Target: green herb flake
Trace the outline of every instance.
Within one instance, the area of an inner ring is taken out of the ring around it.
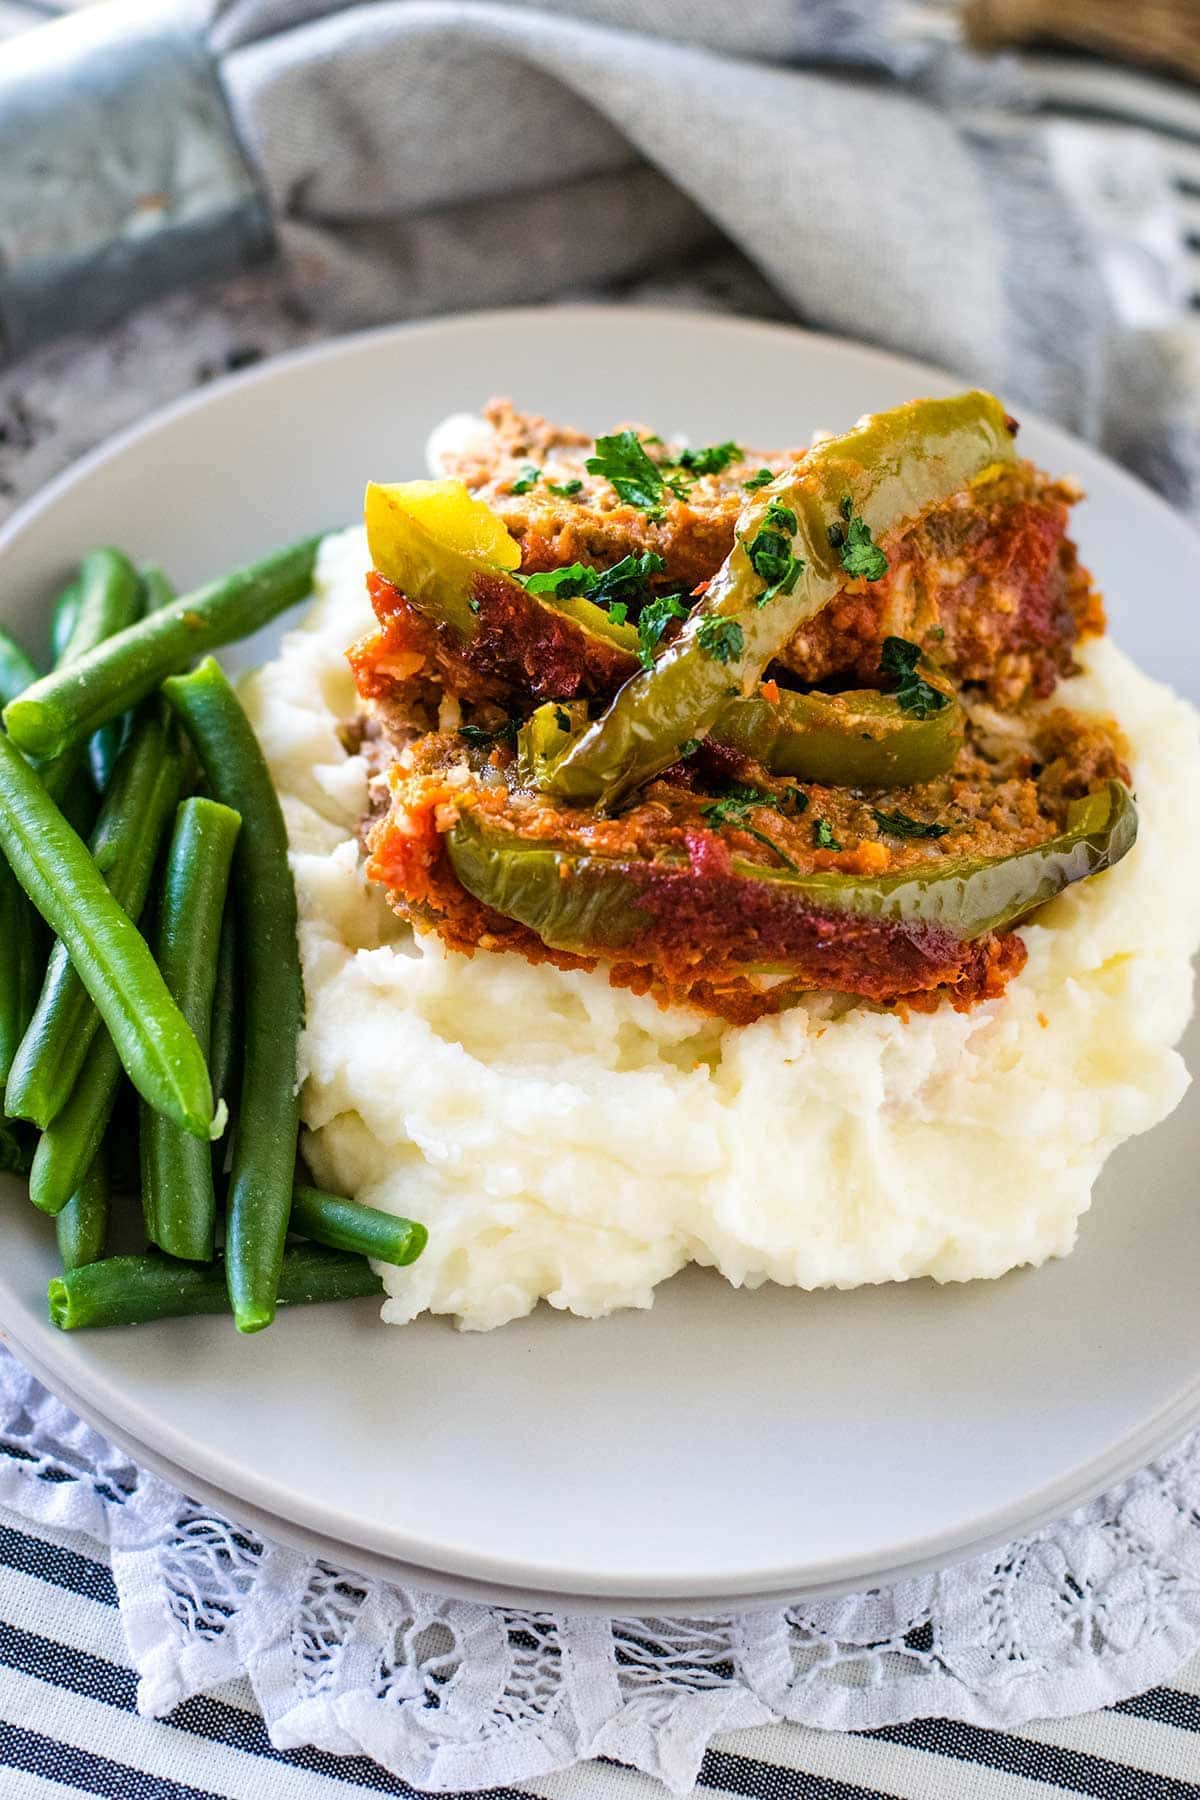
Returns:
[[[571,719],[569,714],[563,706],[556,704],[554,714],[555,724],[560,731],[568,734],[571,730]]]
[[[789,556],[786,568],[782,576],[768,587],[756,600],[756,606],[762,608],[779,594],[791,594],[805,565],[804,561],[793,556]]]
[[[898,637],[890,636],[884,639],[881,649],[880,672],[894,683],[893,691],[902,711],[922,719],[942,710],[949,704],[949,696],[927,682],[916,671],[921,658],[920,646]]]
[[[581,595],[591,595],[599,578],[598,570],[577,562],[554,570],[537,572],[520,578],[530,595],[548,594],[557,599],[566,599]]]
[[[746,784],[733,783],[729,786],[723,795],[701,807],[701,816],[713,827],[730,825],[744,832],[769,848],[789,870],[796,871],[797,866],[774,840],[748,822],[748,815],[755,808],[763,807],[777,811],[781,810],[778,798],[768,791]]]
[[[768,528],[781,529],[793,534],[798,530],[797,514],[777,500],[773,500],[768,506],[764,518],[764,523]]]
[[[716,445],[699,448],[683,448],[676,459],[679,465],[697,477],[719,474],[731,464],[742,459],[743,450],[732,440]]]
[[[912,839],[935,839],[947,835],[953,827],[948,825],[914,819],[900,811],[889,812],[872,809],[872,815],[882,831],[895,836]]]
[[[644,606],[638,620],[639,657],[643,668],[649,671],[654,665],[654,653],[668,624],[673,619],[687,617],[687,610],[676,595],[666,594],[654,598]]]
[[[738,660],[744,652],[744,632],[740,623],[735,619],[713,614],[703,619],[698,630],[697,640],[703,653],[713,660],[723,664]]]
[[[775,477],[773,471],[763,466],[752,476],[741,483],[743,489],[753,492],[769,484]]]
[[[844,542],[839,546],[834,537],[836,526],[829,529],[830,542],[839,549],[842,568],[853,577],[860,577],[872,582],[880,580],[887,572],[889,567],[886,555],[874,544],[869,527],[861,516],[854,514],[851,497],[847,494],[842,501],[840,510],[846,523]]]
[[[489,730],[475,723],[468,723],[458,727],[458,735],[472,747],[480,749],[489,749],[499,744],[506,743],[514,746],[517,742],[518,724],[517,718],[509,717],[502,726],[494,730]]]
[[[523,495],[531,490],[541,477],[542,471],[537,466],[530,464],[525,464],[521,470],[519,478],[512,483],[511,492],[515,495]]]
[[[680,758],[691,757],[701,746],[703,740],[698,737],[693,737],[684,741],[677,746],[677,752]]]
[[[625,623],[631,608],[642,605],[650,598],[650,578],[665,569],[665,559],[654,551],[628,556],[604,571],[577,562],[559,569],[532,574],[523,578],[527,592],[536,595],[549,595],[559,602],[582,595],[601,607],[607,606],[611,620],[617,624]]]
[[[745,546],[748,558],[754,571],[766,582],[773,583],[785,576],[791,556],[791,545],[788,538],[776,532],[766,529],[760,529],[752,540]]]
[[[587,459],[585,466],[588,473],[602,476],[609,481],[621,500],[653,515],[661,511],[664,482],[660,469],[646,453],[644,446],[634,431],[627,429],[619,433],[598,438],[595,443],[595,454]]]
[[[582,479],[575,478],[563,483],[557,483],[546,480],[547,491],[559,498],[570,498],[582,491],[583,485]]]
[[[819,849],[834,851],[840,851],[842,847],[840,843],[834,836],[832,828],[827,820],[822,818],[812,822],[812,838],[814,846]]]

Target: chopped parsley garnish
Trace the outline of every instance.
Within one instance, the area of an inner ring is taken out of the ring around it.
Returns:
[[[874,544],[870,530],[863,518],[855,514],[851,497],[846,495],[841,504],[841,514],[846,523],[844,534],[839,527],[830,527],[829,534],[831,543],[840,550],[840,564],[851,576],[864,578],[869,581],[878,581],[887,573],[889,565],[886,555]],[[835,529],[842,541],[834,538]]]
[[[703,740],[698,737],[692,737],[680,743],[677,747],[678,755],[682,758],[690,757],[700,748]]]
[[[781,593],[791,594],[805,562],[793,555],[789,538],[779,530],[768,529],[774,525],[792,533],[797,528],[794,512],[777,502],[772,502],[764,516],[764,526],[746,547],[752,568],[768,585],[755,604],[761,608]]]
[[[639,658],[644,669],[648,670],[653,667],[655,651],[669,622],[673,619],[686,617],[687,611],[675,594],[665,594],[650,600],[643,608],[638,620]]]
[[[647,455],[644,447],[634,431],[627,429],[619,433],[598,438],[595,443],[595,455],[587,459],[585,466],[588,472],[606,478],[623,501],[651,514],[660,512],[665,483],[659,466]]]
[[[754,808],[763,807],[781,811],[779,799],[768,791],[745,784],[730,784],[725,794],[701,807],[701,816],[712,826],[731,825],[745,832],[770,849],[788,869],[795,871],[797,866],[771,838],[748,823],[748,814]]]
[[[520,578],[530,594],[549,594],[558,599],[565,599],[580,595],[590,595],[596,584],[599,572],[589,566],[577,562],[553,570],[537,572]]]
[[[541,478],[542,472],[536,465],[527,464],[522,468],[519,478],[511,484],[511,492],[515,495],[522,495],[530,491],[537,481]]]
[[[745,490],[754,491],[768,484],[775,478],[773,471],[763,466],[754,475],[743,481],[741,485]]]
[[[952,828],[948,825],[917,820],[899,811],[888,812],[872,809],[873,817],[881,830],[892,835],[913,839],[923,838],[934,839],[947,835]]]
[[[547,480],[546,487],[549,492],[557,497],[564,498],[570,498],[582,491],[583,483],[581,479],[575,478],[563,483],[557,483]]]
[[[696,639],[701,649],[706,656],[720,663],[727,664],[740,658],[744,649],[744,633],[741,624],[735,619],[713,614],[708,616],[701,622]]]
[[[769,528],[778,528],[794,534],[798,527],[796,514],[776,499],[768,504],[763,523]]]
[[[949,697],[926,681],[916,672],[921,656],[920,646],[898,637],[890,636],[884,639],[881,649],[880,673],[891,678],[895,685],[894,692],[902,711],[922,719],[945,708],[949,703]]]
[[[819,849],[834,851],[840,851],[842,847],[839,841],[835,838],[829,822],[825,819],[813,820],[812,829],[812,837],[814,846]]]
[[[577,562],[559,569],[532,574],[524,578],[525,590],[534,595],[550,595],[561,601],[582,595],[600,606],[607,606],[611,620],[619,625],[625,622],[631,606],[643,605],[650,598],[649,579],[666,568],[664,558],[653,551],[628,556],[604,571]]]
[[[790,594],[793,590],[797,580],[805,565],[803,560],[790,556],[783,576],[766,589],[756,602],[757,607],[764,606],[779,594]]]
[[[791,554],[791,547],[789,539],[777,532],[761,529],[746,547],[749,560],[754,571],[766,582],[774,583],[786,575]]]
[[[555,723],[558,729],[565,733],[569,733],[572,728],[570,715],[562,705],[556,705],[554,713]]]
[[[490,748],[503,743],[515,745],[517,741],[518,723],[517,718],[509,717],[502,726],[494,730],[489,730],[472,722],[458,727],[458,734],[462,739],[473,747],[481,749]]]
[[[677,461],[680,466],[696,476],[717,475],[732,463],[741,460],[743,451],[734,441],[726,441],[721,444],[699,448],[685,448],[680,451]]]

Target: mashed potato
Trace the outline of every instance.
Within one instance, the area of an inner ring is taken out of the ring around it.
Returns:
[[[1023,929],[1029,964],[1000,999],[962,1016],[948,1007],[908,1019],[821,996],[742,1030],[609,987],[605,973],[564,972],[507,955],[452,956],[434,936],[414,937],[363,878],[355,831],[367,799],[364,762],[342,749],[336,725],[356,710],[343,648],[369,624],[364,536],[355,530],[325,541],[310,618],[250,684],[248,703],[281,794],[293,851],[309,1019],[301,1048],[306,1155],[323,1185],[428,1223],[429,1249],[411,1269],[386,1269],[385,1319],[400,1323],[427,1309],[484,1330],[526,1313],[541,1299],[587,1317],[652,1302],[654,1286],[691,1260],[714,1266],[733,1283],[844,1287],[930,1275],[941,1281],[986,1277],[1070,1251],[1096,1175],[1113,1147],[1164,1118],[1188,1085],[1175,1044],[1190,1012],[1189,954],[1200,937],[1200,736],[1195,712],[1104,641],[1085,646],[1086,673],[1058,690],[1065,704],[1119,716],[1133,746],[1142,836],[1116,869],[1066,892]]]

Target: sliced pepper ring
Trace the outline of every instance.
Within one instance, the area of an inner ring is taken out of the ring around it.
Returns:
[[[540,785],[559,796],[608,808],[677,759],[679,743],[710,731],[731,693],[750,695],[770,662],[802,625],[818,613],[847,583],[846,536],[851,521],[869,544],[951,496],[998,465],[1015,460],[1011,422],[995,396],[976,391],[941,400],[920,400],[865,419],[847,433],[815,445],[802,460],[753,495],[739,518],[735,545],[677,638],[661,653],[651,669],[632,674],[601,718],[587,726],[543,774]],[[755,564],[753,548],[767,532],[788,554],[784,574],[769,581]]]
[[[776,775],[837,787],[882,789],[920,785],[949,771],[963,742],[966,718],[954,692],[941,689],[947,704],[923,717],[905,711],[896,697],[868,689],[835,694],[781,690],[774,701],[759,695],[728,700],[708,734],[711,740],[754,760]],[[586,705],[549,703],[537,709],[518,735],[522,777],[535,785],[587,721]],[[677,746],[677,754],[687,754],[687,744]]]
[[[502,594],[509,603],[534,615],[543,610],[568,619],[610,652],[614,648],[629,653],[629,670],[636,666],[638,633],[631,625],[615,623],[606,610],[580,595],[561,600],[531,595],[511,572],[519,563],[521,551],[496,514],[483,502],[474,498],[461,481],[368,484],[364,512],[373,566],[419,610],[437,623],[448,626],[467,644],[480,631],[480,595]]]
[[[897,993],[941,984],[961,964],[964,945],[1015,924],[1069,886],[1117,863],[1132,847],[1138,830],[1135,804],[1127,786],[1113,780],[1070,807],[1063,832],[1034,846],[993,858],[936,858],[895,873],[869,877],[835,871],[787,872],[727,856],[699,870],[683,858],[640,860],[596,856],[485,827],[468,812],[447,835],[447,852],[457,880],[478,901],[533,930],[550,949],[586,955],[652,955],[665,949],[701,955],[717,946],[726,960],[752,967],[791,970],[817,986],[860,992]],[[874,988],[860,978],[863,968],[880,972]],[[738,923],[731,957],[730,920]]]

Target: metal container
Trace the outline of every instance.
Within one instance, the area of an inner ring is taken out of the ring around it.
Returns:
[[[214,61],[203,43],[199,20],[134,0],[109,0],[104,4],[30,30],[0,46],[0,357],[11,358],[60,333],[101,328],[136,306],[172,288],[229,275],[267,259],[274,249],[269,210],[252,165],[239,144]]]

